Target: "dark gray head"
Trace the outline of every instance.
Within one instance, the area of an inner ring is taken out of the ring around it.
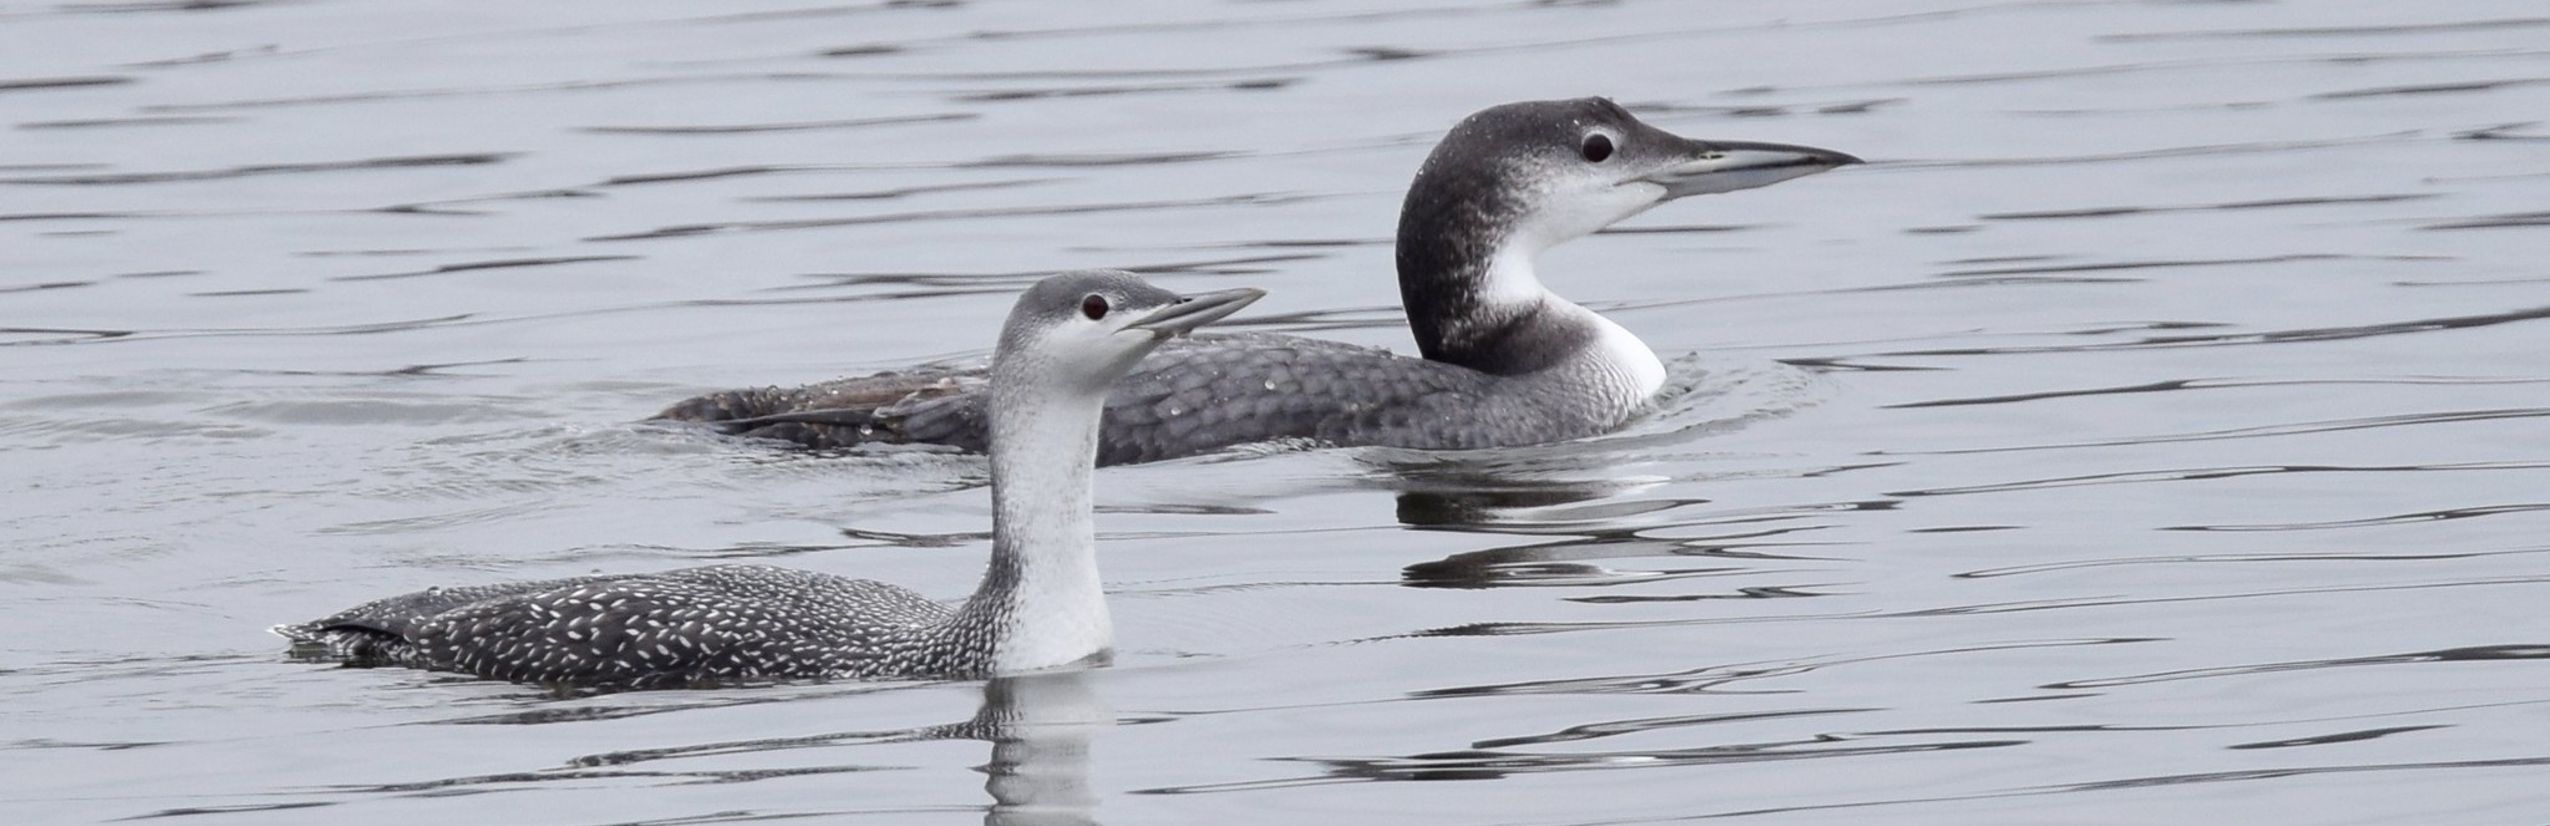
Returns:
[[[1108,387],[1162,341],[1234,313],[1265,294],[1249,287],[1186,296],[1160,288],[1122,270],[1083,270],[1053,275],[1037,282],[1018,299],[1003,326],[994,361],[994,383],[1103,397]]]
[[[1569,100],[1517,102],[1490,107],[1466,118],[1446,135],[1427,159],[1409,193],[1401,230],[1413,228],[1405,216],[1466,202],[1540,249],[1584,235],[1670,199],[1759,187],[1861,161],[1851,155],[1818,148],[1780,144],[1694,140],[1652,128],[1609,99],[1596,97]]]
[[[1496,355],[1468,352],[1493,330],[1488,317],[1523,312],[1544,293],[1529,263],[1543,249],[1593,232],[1671,199],[1760,187],[1861,161],[1849,154],[1805,146],[1689,139],[1652,127],[1607,98],[1506,103],[1471,114],[1446,135],[1421,167],[1403,205],[1397,248],[1401,291],[1421,348],[1428,357],[1499,372]]]

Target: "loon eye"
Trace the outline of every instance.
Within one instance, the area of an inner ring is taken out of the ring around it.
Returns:
[[[1582,156],[1589,162],[1599,163],[1610,157],[1614,151],[1613,143],[1609,137],[1600,133],[1592,133],[1585,137],[1581,147]]]
[[[1080,306],[1081,311],[1088,319],[1095,320],[1103,319],[1110,310],[1109,302],[1104,296],[1097,294],[1090,294],[1085,296]]]

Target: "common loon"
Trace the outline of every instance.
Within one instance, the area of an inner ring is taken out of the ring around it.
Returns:
[[[1050,277],[1029,288],[1011,311],[996,347],[988,407],[994,511],[991,561],[975,593],[959,607],[944,606],[897,585],[759,565],[723,565],[645,574],[591,576],[421,591],[370,602],[331,617],[272,629],[300,651],[351,664],[405,666],[556,686],[630,688],[702,686],[741,680],[808,678],[972,678],[1069,664],[1107,654],[1113,634],[1097,568],[1091,522],[1091,477],[1102,406],[1111,385],[1163,341],[1235,312],[1264,294],[1247,288],[1182,297],[1121,271],[1084,271]]]
[[[1501,104],[1470,115],[1446,135],[1419,169],[1404,199],[1395,256],[1405,312],[1423,359],[1326,340],[1260,333],[1200,337],[1164,345],[1119,382],[1108,400],[1098,454],[1100,464],[1163,460],[1239,444],[1294,438],[1330,445],[1465,449],[1555,442],[1609,432],[1643,410],[1667,378],[1659,356],[1627,329],[1546,289],[1535,271],[1539,253],[1675,198],[1759,187],[1861,161],[1844,153],[1804,146],[1691,140],[1648,126],[1607,98]],[[725,391],[679,402],[656,418],[714,423],[731,433],[790,440],[815,448],[870,442],[943,444],[980,452],[987,442],[985,376],[979,368],[933,367],[802,386]]]

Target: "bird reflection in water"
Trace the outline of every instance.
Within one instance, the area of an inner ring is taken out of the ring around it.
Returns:
[[[1689,503],[1619,500],[1619,506],[1579,505],[1637,490],[1640,482],[1595,478],[1551,478],[1535,475],[1497,473],[1492,468],[1397,468],[1396,519],[1411,529],[1521,535],[1539,540],[1524,545],[1467,552],[1436,561],[1411,564],[1403,572],[1407,584],[1418,587],[1479,588],[1601,571],[1589,561],[1624,555],[1617,543],[1638,543],[1635,526],[1617,523],[1619,509],[1666,509]]]
[[[1804,537],[1825,526],[1830,511],[1888,506],[1884,503],[1847,503],[1709,510],[1707,498],[1638,496],[1661,482],[1651,479],[1619,476],[1594,458],[1569,456],[1518,469],[1490,465],[1393,467],[1398,522],[1414,530],[1463,532],[1518,537],[1524,542],[1463,552],[1404,566],[1402,585],[1424,588],[1560,587],[1581,589],[1654,584],[1676,580],[1709,580],[1723,585],[1667,593],[1587,594],[1565,597],[1570,602],[1683,601],[1816,595],[1807,583],[1742,581],[1769,575],[1789,576],[1765,563],[1799,561],[1798,550],[1818,543]]]
[[[1113,713],[1096,698],[1083,671],[1062,671],[995,678],[985,683],[983,704],[973,720],[959,726],[954,735],[993,743],[992,760],[981,769],[988,775],[985,787],[994,800],[983,821],[989,826],[1063,826],[1067,824],[1095,824],[1096,797],[1089,780],[1090,745],[1097,731],[1114,723]]]

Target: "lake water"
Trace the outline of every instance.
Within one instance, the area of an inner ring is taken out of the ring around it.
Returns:
[[[2544,823],[2550,803],[2550,140],[2550,18],[2538,2],[1247,2],[543,3],[44,0],[0,6],[0,802],[7,822],[715,824],[735,822],[1603,824],[1742,823]],[[696,391],[809,381],[985,350],[1017,287],[1057,268],[1131,266],[1172,289],[1268,288],[1242,321],[1406,350],[1388,245],[1402,188],[1434,139],[1467,112],[1501,101],[1604,93],[1683,135],[1825,145],[1873,163],[1757,191],[1677,202],[1549,255],[1544,280],[1646,337],[1683,379],[1670,410],[1606,440],[1493,454],[1261,450],[1100,473],[1100,530],[1121,652],[1113,667],[991,683],[839,684],[575,697],[445,675],[290,664],[264,627],[427,586],[756,559],[963,595],[980,571],[989,512],[981,461],[933,453],[813,456],[637,420]]]

